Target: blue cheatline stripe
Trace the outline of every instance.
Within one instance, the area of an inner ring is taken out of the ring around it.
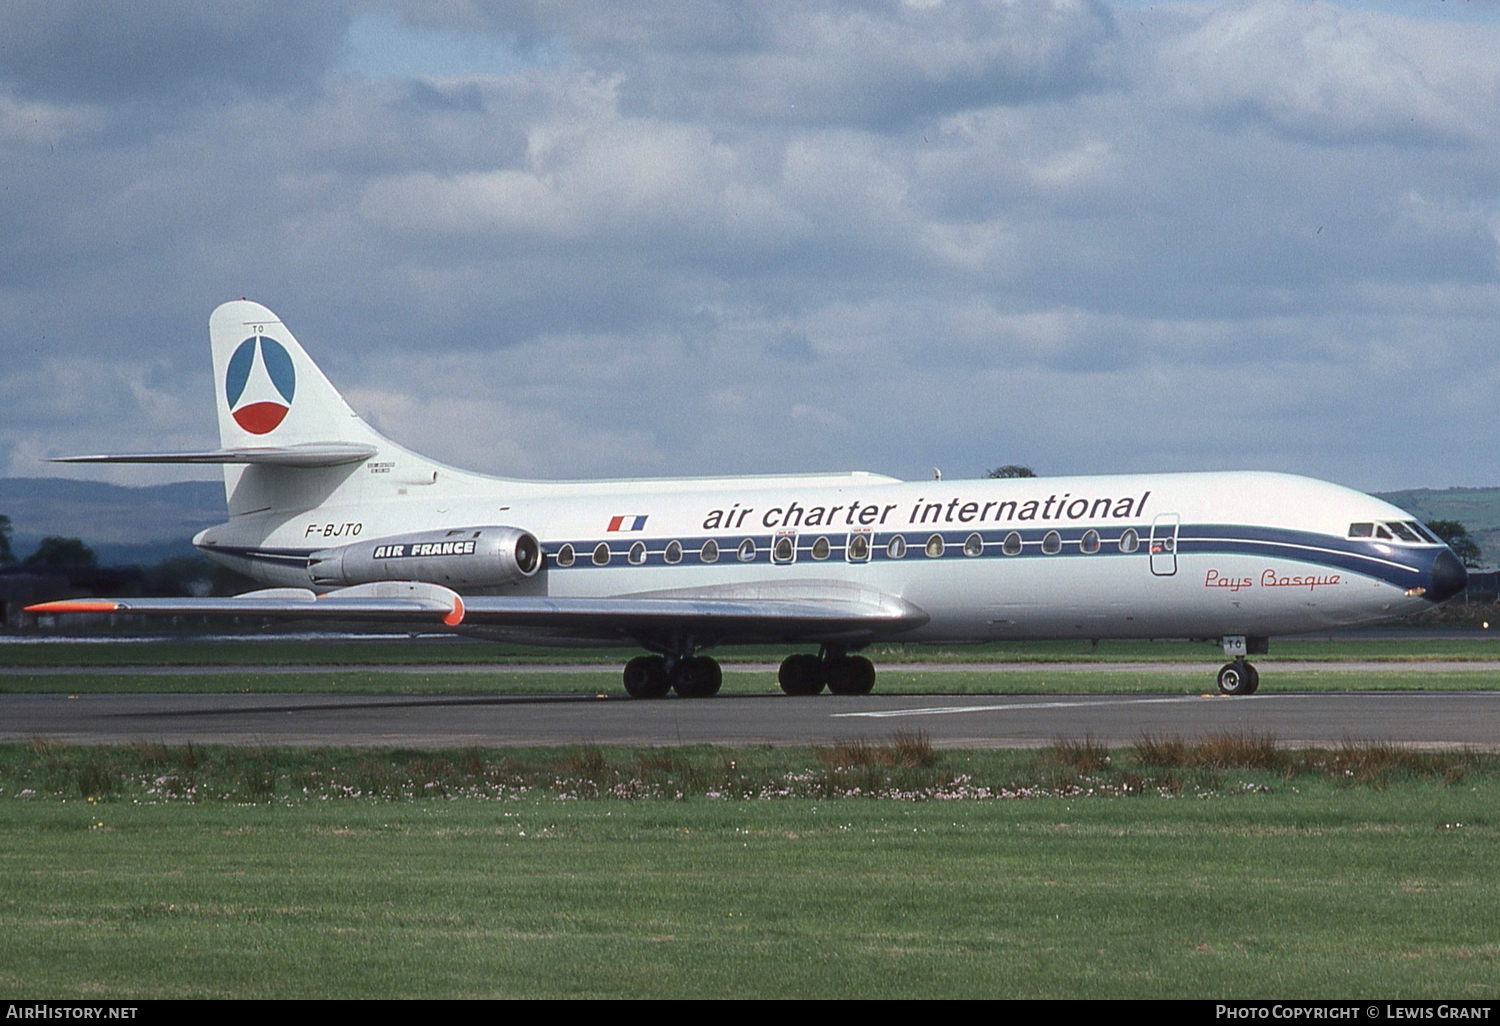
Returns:
[[[1099,530],[1100,550],[1085,554],[1079,544],[1089,528],[1071,527],[983,530],[869,532],[871,554],[867,560],[845,560],[849,532],[797,535],[795,563],[815,565],[846,563],[982,559],[1053,559],[1148,558],[1150,527],[1134,525]],[[1230,525],[1183,525],[1178,532],[1177,548],[1179,556],[1246,555],[1288,560],[1354,573],[1404,587],[1419,583],[1442,548],[1406,549],[1362,539],[1350,539],[1286,529]],[[560,571],[630,567],[704,566],[700,553],[706,541],[714,540],[720,553],[713,565],[730,566],[790,565],[769,561],[777,534],[727,536],[703,536],[678,539],[616,539],[616,545],[600,538],[542,544],[548,569]],[[314,548],[215,547],[211,550],[271,565],[304,567]],[[904,558],[894,561],[887,554],[887,543],[899,534],[908,544]],[[929,558],[923,548],[934,533],[944,540],[943,555]],[[1013,532],[1022,538],[1022,550],[1013,556],[1003,553],[1004,539]],[[1119,551],[1119,540],[1128,530],[1136,533],[1139,548],[1129,553]],[[1055,555],[1042,551],[1043,539],[1055,530],[1063,546]],[[829,541],[829,554],[826,560],[813,560],[811,552],[819,537]],[[611,560],[601,567],[592,562],[593,551],[602,541],[608,548]],[[978,556],[965,555],[964,542],[975,533],[984,545]],[[747,539],[754,543],[755,559],[746,563],[738,559],[739,546]],[[681,559],[675,564],[665,561],[666,546],[675,540],[681,544]],[[574,560],[570,567],[559,564],[556,556],[565,543],[573,546]],[[645,544],[645,561],[632,563],[628,555],[636,544]]]
[[[306,567],[310,556],[315,549],[267,549],[252,547],[236,547],[217,545],[203,547],[205,551],[223,554],[256,562],[282,566]]]
[[[1068,526],[971,530],[910,530],[867,533],[872,553],[868,560],[845,560],[849,532],[800,532],[796,538],[796,563],[891,562],[886,546],[893,537],[902,536],[908,548],[900,561],[939,559],[1112,558],[1149,556],[1150,525],[1125,525],[1103,529]],[[1178,555],[1249,555],[1289,560],[1355,573],[1407,587],[1424,574],[1440,548],[1413,550],[1370,542],[1286,529],[1231,525],[1182,525],[1177,532]],[[667,563],[663,554],[670,539],[646,539],[647,556],[643,564],[628,561],[629,545],[609,545],[610,561],[600,567],[591,557],[601,538],[571,541],[575,556],[571,566],[560,566],[556,557],[564,542],[543,544],[549,567],[561,570],[598,569],[625,566],[699,566],[702,544],[713,539],[720,553],[714,565],[736,565],[739,546],[748,539],[755,545],[755,560],[741,565],[768,563],[777,533],[679,538],[684,557],[676,564]],[[1099,551],[1084,553],[1079,543],[1090,530],[1098,531]],[[929,558],[923,549],[934,533],[943,540],[943,555]],[[1055,531],[1061,539],[1061,551],[1050,555],[1041,549],[1046,536]],[[1003,553],[1004,538],[1013,533],[1021,536],[1021,551],[1013,555]],[[830,542],[827,560],[812,560],[812,547],[820,537]],[[1118,542],[1127,531],[1135,531],[1138,547],[1132,552],[1121,552]],[[976,533],[983,545],[979,555],[966,555],[964,542]],[[784,560],[770,565],[790,565]]]

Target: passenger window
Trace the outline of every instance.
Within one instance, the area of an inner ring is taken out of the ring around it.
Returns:
[[[680,542],[676,540],[671,540],[665,548],[663,554],[664,561],[669,564],[677,564],[681,562],[683,554],[683,550]]]
[[[571,567],[574,563],[576,559],[574,547],[571,543],[566,543],[558,549],[555,558],[557,565],[561,567]]]
[[[1139,547],[1139,534],[1133,529],[1126,529],[1121,535],[1118,541],[1119,552],[1128,554],[1136,552]]]
[[[754,539],[750,538],[746,538],[739,544],[737,552],[737,559],[742,562],[751,562],[755,560],[756,556],[756,545]]]
[[[943,538],[938,534],[934,534],[930,536],[925,545],[924,550],[925,555],[930,558],[937,558],[943,555],[945,548],[945,544]]]
[[[1080,540],[1080,551],[1087,554],[1097,553],[1101,547],[1100,534],[1095,530],[1091,529],[1086,531]]]
[[[1041,547],[1044,554],[1053,555],[1058,554],[1062,548],[1062,540],[1060,534],[1056,531],[1050,531],[1044,536]]]
[[[772,561],[776,563],[788,564],[794,561],[796,552],[795,543],[792,537],[787,535],[782,535],[776,539],[772,553]]]
[[[645,544],[640,541],[636,541],[632,546],[628,553],[628,559],[631,564],[636,565],[641,565],[646,562],[647,554],[647,549]]]
[[[1012,531],[1005,536],[1002,545],[1002,552],[1008,556],[1012,556],[1020,554],[1023,549],[1023,543],[1022,538],[1018,532]]]
[[[611,552],[607,542],[600,542],[595,548],[592,555],[592,561],[595,565],[602,566],[606,565],[610,562]]]
[[[715,563],[719,557],[719,548],[717,542],[713,539],[708,539],[703,544],[700,550],[700,562],[707,564]]]
[[[984,550],[984,543],[982,537],[977,533],[972,533],[965,540],[963,547],[964,556],[975,557],[982,555]]]
[[[846,557],[849,562],[863,562],[868,561],[870,554],[870,543],[869,534],[861,532],[849,535],[846,542]]]
[[[901,559],[905,557],[907,547],[904,537],[900,535],[893,535],[887,543],[886,550],[887,557],[891,559]]]
[[[831,552],[831,545],[829,541],[826,537],[819,537],[814,543],[811,549],[812,558],[816,560],[826,560],[829,556]]]

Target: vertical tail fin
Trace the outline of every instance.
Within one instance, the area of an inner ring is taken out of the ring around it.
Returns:
[[[214,451],[147,453],[55,457],[54,463],[162,463],[223,465],[229,515],[304,511],[329,503],[371,501],[406,494],[406,487],[437,486],[441,472],[445,491],[477,477],[443,467],[390,441],[358,417],[273,312],[258,303],[241,300],[220,305],[211,315],[209,324],[221,448]]]
[[[222,304],[212,314],[209,322],[221,447],[226,449],[338,442],[379,444],[385,441],[356,415],[273,312],[257,303],[241,300]]]
[[[216,405],[221,446],[227,450],[294,447],[305,450],[367,447],[408,474],[435,481],[434,464],[397,446],[365,423],[350,407],[277,316],[259,303],[239,299],[219,306],[210,317],[209,328],[214,370]],[[363,459],[356,457],[334,466],[301,463],[282,457],[224,466],[226,497],[230,516],[261,512],[306,510],[330,502],[362,499],[368,491]]]

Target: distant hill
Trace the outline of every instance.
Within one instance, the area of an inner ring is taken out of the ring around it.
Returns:
[[[1446,489],[1417,489],[1377,494],[1377,497],[1394,504],[1412,513],[1422,520],[1453,520],[1462,523],[1480,547],[1487,563],[1500,563],[1500,488],[1450,488]]]
[[[190,539],[198,531],[226,520],[223,483],[195,481],[140,487],[129,487],[90,481],[53,478],[0,478],[0,513],[10,517],[12,524],[12,548],[19,559],[29,555],[43,536],[79,537],[95,551],[102,565],[152,564],[168,558],[194,554]]]

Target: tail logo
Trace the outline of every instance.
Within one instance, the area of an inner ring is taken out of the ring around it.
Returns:
[[[295,388],[296,375],[291,357],[280,343],[269,337],[256,335],[245,339],[236,349],[229,362],[225,380],[226,398],[232,415],[237,424],[246,431],[258,435],[267,434],[279,425],[289,411]]]

